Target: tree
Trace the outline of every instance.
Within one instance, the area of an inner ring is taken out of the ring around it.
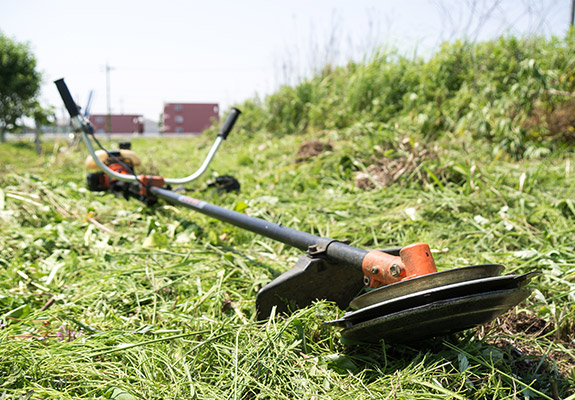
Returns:
[[[5,133],[15,129],[21,121],[24,116],[32,116],[37,103],[36,98],[40,90],[41,78],[40,74],[36,69],[36,60],[27,43],[19,43],[9,38],[0,32],[0,142],[5,141]]]
[[[34,121],[35,127],[35,146],[37,154],[40,155],[42,150],[40,140],[41,127],[44,126],[49,125],[54,123],[55,117],[54,111],[52,107],[46,108],[41,106],[38,102],[34,102],[33,106],[32,115],[31,115]]]

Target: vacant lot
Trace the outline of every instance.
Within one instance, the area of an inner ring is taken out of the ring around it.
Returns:
[[[315,132],[312,139],[325,145],[306,144],[313,136],[282,136],[260,133],[248,139],[242,130],[232,133],[207,176],[192,186],[201,191],[215,175],[234,174],[242,184],[241,193],[192,192],[192,196],[305,231],[350,241],[359,248],[381,248],[425,240],[432,246],[440,270],[481,263],[503,263],[509,272],[542,271],[532,284],[533,296],[493,324],[428,343],[409,346],[342,346],[337,329],[322,327],[322,321],[339,317],[343,311],[323,301],[288,318],[255,323],[254,304],[256,290],[293,265],[300,252],[196,213],[161,203],[154,207],[85,190],[84,148],[69,148],[65,143],[46,143],[43,156],[36,156],[32,144],[14,143],[0,146],[0,229],[0,316],[0,388],[8,396],[31,398],[327,398],[559,398],[572,394],[574,377],[575,229],[573,152],[564,150],[543,159],[512,162],[484,154],[480,147],[463,148],[416,143],[398,133],[395,139],[378,142],[372,134],[351,130]],[[145,170],[177,177],[196,168],[210,144],[210,137],[183,139],[138,139],[132,148],[142,156]],[[365,158],[365,136],[378,148]],[[306,148],[318,149],[302,156]],[[386,178],[383,171],[395,172]]]

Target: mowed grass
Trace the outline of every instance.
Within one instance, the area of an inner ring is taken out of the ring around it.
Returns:
[[[365,248],[400,246],[419,241],[429,242],[440,270],[481,263],[503,263],[507,273],[542,272],[531,284],[533,296],[493,324],[421,344],[343,346],[337,329],[322,326],[322,322],[342,316],[343,310],[323,301],[289,316],[258,323],[255,318],[256,291],[295,263],[300,251],[199,214],[161,202],[154,207],[85,190],[84,147],[71,148],[65,143],[46,143],[44,154],[36,157],[32,143],[13,143],[0,145],[0,398],[231,399],[401,399],[566,398],[574,395],[575,323],[575,164],[572,150],[566,149],[544,158],[514,162],[485,150],[481,144],[419,143],[400,132],[375,132],[353,129],[281,136],[265,133],[233,132],[204,178],[190,185],[199,190],[189,195],[304,231],[350,241],[352,245]],[[198,166],[212,141],[209,135],[199,138],[133,140],[133,148],[145,161],[141,172],[154,171],[170,177],[186,175]],[[422,156],[388,187],[375,181],[373,189],[357,188],[355,178],[378,160],[407,160],[413,153]],[[243,185],[240,193],[218,194],[205,188],[208,181],[225,174],[234,175]],[[332,148],[302,161],[295,162],[301,144],[313,138]],[[104,141],[112,149],[117,143]]]

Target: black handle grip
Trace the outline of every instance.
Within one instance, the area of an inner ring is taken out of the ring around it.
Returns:
[[[218,136],[220,136],[225,140],[229,134],[237,120],[241,112],[240,110],[236,108],[232,108],[230,113],[224,123],[221,129],[218,134]]]
[[[71,95],[71,94],[63,78],[54,82],[56,85],[62,99],[65,105],[65,106],[69,113],[71,118],[73,118],[79,115],[79,110]]]

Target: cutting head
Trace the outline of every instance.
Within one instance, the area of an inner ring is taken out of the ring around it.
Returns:
[[[423,306],[411,308],[353,325],[343,330],[341,334],[343,343],[363,342],[370,343],[377,343],[382,339],[389,343],[409,343],[440,336],[470,328],[488,322],[518,304],[529,296],[531,290],[524,288],[511,289],[470,295],[434,302]]]
[[[417,277],[385,286],[371,291],[358,297],[351,301],[350,306],[353,309],[358,309],[382,302],[418,292],[443,286],[458,283],[500,275],[505,268],[502,265],[496,264],[481,265],[469,266],[433,273]]]
[[[435,302],[459,298],[466,296],[491,292],[525,287],[536,272],[532,272],[521,275],[512,275],[491,277],[460,282],[407,294],[387,300],[347,313],[340,319],[325,323],[342,327],[348,327],[363,322],[395,313],[427,305]]]

